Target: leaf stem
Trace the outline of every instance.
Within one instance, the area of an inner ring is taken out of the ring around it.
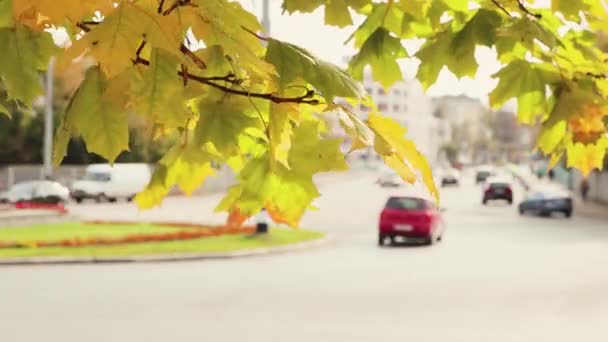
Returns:
[[[507,15],[507,16],[512,17],[512,14],[501,4],[496,0],[491,0],[492,2],[493,3]]]
[[[241,28],[247,32],[251,34],[257,38],[263,41],[269,42],[268,41],[271,39],[267,37],[264,37],[241,25]]]

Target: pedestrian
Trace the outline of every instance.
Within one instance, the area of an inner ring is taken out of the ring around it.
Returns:
[[[270,218],[265,208],[262,208],[260,212],[256,217],[256,233],[259,234],[264,234],[268,232],[269,222],[270,222]]]
[[[589,184],[587,179],[583,179],[581,182],[580,190],[583,201],[587,202],[587,197],[589,189]]]

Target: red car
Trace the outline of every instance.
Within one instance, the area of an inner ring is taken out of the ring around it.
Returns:
[[[391,244],[395,243],[399,239],[420,241],[425,244],[430,245],[437,241],[441,241],[445,230],[445,226],[440,209],[432,201],[416,197],[401,197],[395,196],[389,198],[380,216],[379,227],[379,237],[378,242],[380,246],[384,245],[388,238]]]

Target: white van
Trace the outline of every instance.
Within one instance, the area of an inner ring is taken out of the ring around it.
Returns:
[[[94,164],[87,166],[85,175],[83,179],[76,181],[71,185],[71,196],[75,201],[79,203],[88,198],[92,198],[99,202],[106,200],[110,202],[114,202],[119,199],[132,200],[135,195],[143,190],[149,182],[151,177],[151,172],[150,168],[147,164],[139,163],[125,163],[121,164]]]

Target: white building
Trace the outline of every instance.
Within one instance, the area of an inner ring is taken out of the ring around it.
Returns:
[[[386,90],[378,83],[373,81],[370,74],[366,73],[363,84],[366,91],[372,98],[382,114],[389,116],[395,119],[404,126],[407,130],[406,136],[414,141],[419,149],[427,158],[432,166],[436,164],[440,145],[440,137],[438,136],[440,129],[439,120],[433,116],[434,107],[430,98],[426,96],[420,83],[416,80],[410,80],[395,83],[390,89]],[[369,113],[369,109],[362,106],[354,110],[362,119],[366,119]]]

